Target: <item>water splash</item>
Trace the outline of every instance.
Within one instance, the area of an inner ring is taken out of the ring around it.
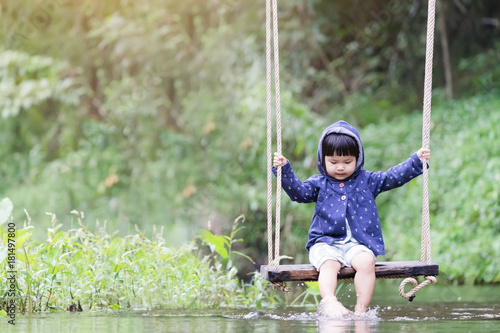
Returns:
[[[252,320],[263,319],[281,320],[288,321],[316,321],[319,319],[319,315],[315,312],[298,312],[300,313],[295,312],[283,313],[278,312],[268,313],[262,312],[251,312],[245,315],[242,319]]]
[[[250,312],[242,317],[242,319],[251,320],[268,319],[290,321],[377,321],[381,319],[378,317],[379,307],[376,307],[359,316],[355,316],[351,310],[347,316],[340,318],[332,318],[326,315],[315,312],[310,312],[306,311],[302,312],[297,312],[293,310],[286,312],[283,310],[276,310],[272,312],[266,312],[260,311]]]

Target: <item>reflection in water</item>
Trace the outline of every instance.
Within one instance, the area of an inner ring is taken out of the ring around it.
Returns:
[[[16,319],[16,327],[12,327],[0,316],[0,332],[90,332],[123,332],[127,333],[156,332],[194,333],[203,332],[223,333],[244,332],[275,332],[279,333],[310,332],[330,333],[407,332],[500,332],[500,304],[484,303],[442,303],[438,305],[427,304],[422,306],[389,306],[371,309],[367,314],[360,317],[349,316],[341,319],[332,319],[318,314],[315,308],[301,308],[269,309],[257,311],[243,310],[181,311],[114,311],[71,313],[48,313],[32,315],[19,315]]]
[[[346,318],[348,319],[336,320],[327,320],[323,319],[318,321],[318,331],[321,333],[348,333],[352,332],[357,333],[365,333],[369,332],[374,331],[379,321],[367,320],[362,318],[358,319],[354,319]]]
[[[205,310],[125,311],[103,311],[74,313],[60,312],[17,316],[15,328],[7,323],[6,317],[0,317],[0,332],[84,332],[88,333],[99,332],[135,333],[150,332],[194,333],[205,332],[213,333],[254,332],[292,333],[299,332],[341,333],[390,332],[500,332],[500,286],[458,288],[445,286],[434,286],[427,291],[423,291],[412,304],[402,300],[398,297],[391,298],[392,293],[379,288],[380,296],[372,302],[375,306],[367,313],[358,318],[351,315],[341,319],[332,319],[318,314],[315,307],[301,307],[275,308],[262,310],[248,309]],[[353,304],[349,304],[349,299],[347,295],[344,303],[352,309]]]

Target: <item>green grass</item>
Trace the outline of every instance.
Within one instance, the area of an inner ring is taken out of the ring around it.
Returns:
[[[68,231],[61,231],[55,215],[50,214],[52,225],[47,232],[47,242],[38,242],[29,240],[33,230],[28,219],[22,229],[18,224],[15,237],[16,249],[16,280],[14,297],[8,297],[9,283],[0,283],[0,294],[4,296],[0,308],[5,310],[8,300],[15,299],[17,312],[62,311],[81,305],[83,311],[109,309],[183,309],[257,307],[276,305],[283,301],[269,287],[268,283],[256,273],[251,284],[240,282],[231,260],[231,244],[237,241],[233,236],[241,227],[242,219],[237,219],[231,236],[212,236],[207,244],[198,238],[179,249],[167,247],[160,229],[150,239],[140,231],[125,237],[118,237],[106,231],[106,226],[98,223],[93,233],[83,223],[84,213],[73,211],[79,227]],[[0,278],[2,282],[7,281],[8,257],[1,255],[0,262],[2,267]],[[3,243],[0,253],[7,254],[8,232],[8,222],[2,226]],[[211,254],[207,245],[222,252],[222,256],[215,252]],[[209,237],[206,230],[203,237]],[[225,246],[225,253],[220,249]]]

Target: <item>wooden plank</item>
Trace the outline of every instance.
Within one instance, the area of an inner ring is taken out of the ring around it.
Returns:
[[[402,278],[414,276],[429,275],[439,275],[439,268],[438,264],[434,263],[429,264],[425,261],[394,261],[392,262],[377,262],[375,268],[376,278]],[[271,282],[298,281],[317,281],[319,273],[316,270],[313,265],[307,264],[302,264],[298,265],[280,265],[277,271],[273,265],[262,265],[260,270],[263,278]],[[350,279],[354,278],[355,270],[349,267],[345,267],[340,270],[338,277],[339,280]]]

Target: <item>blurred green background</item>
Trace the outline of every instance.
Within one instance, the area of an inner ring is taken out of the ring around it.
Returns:
[[[14,220],[26,221],[25,208],[36,230],[33,238],[43,240],[51,219],[45,212],[55,213],[66,231],[76,225],[70,210],[83,211],[88,225],[106,221],[108,229],[126,234],[137,226],[147,233],[163,227],[168,245],[176,247],[188,242],[203,228],[218,234],[228,234],[236,217],[244,213],[246,220],[239,249],[257,261],[254,267],[243,259],[240,272],[250,272],[267,260],[266,221],[265,2],[236,0],[149,0],[139,1],[3,0],[0,5],[0,197],[9,197],[15,205]],[[283,152],[291,161],[302,180],[316,172],[316,143],[324,127],[342,118],[358,126],[366,148],[366,169],[383,170],[404,160],[421,146],[421,113],[427,8],[427,2],[418,0],[354,1],[287,0],[279,2],[281,93],[283,120]],[[500,4],[496,1],[442,1],[438,3],[435,42],[430,187],[433,256],[448,280],[458,283],[500,283],[500,152],[499,143],[500,113]],[[378,201],[388,252],[385,259],[418,260],[420,251],[421,179],[379,197]],[[307,262],[305,246],[313,205],[295,205],[284,196],[282,206],[282,253],[294,257],[293,262]]]

